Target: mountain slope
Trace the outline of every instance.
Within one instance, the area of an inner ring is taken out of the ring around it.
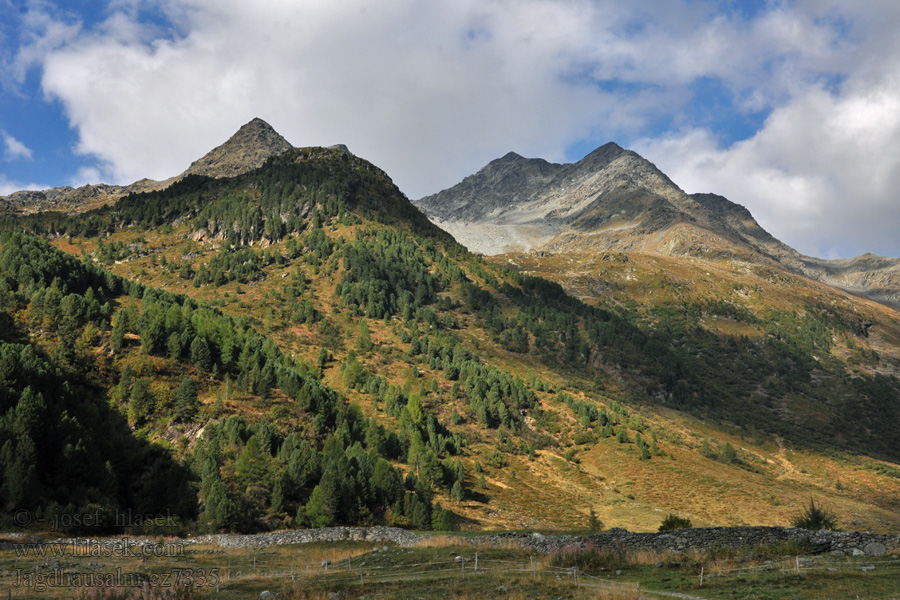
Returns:
[[[758,264],[778,263],[792,271],[882,300],[900,302],[900,259],[873,257],[832,261],[804,256],[764,231],[745,208],[714,194],[686,194],[652,164],[636,154],[611,143],[601,147],[576,163],[558,165],[538,159],[527,159],[512,153],[492,162],[453,187],[415,201],[422,210],[469,249],[489,255],[512,251],[568,252],[573,251],[634,251],[707,258],[734,258]]]
[[[696,260],[693,270],[671,276],[622,253],[589,254],[605,271],[579,266],[590,286],[608,286],[605,294],[564,282],[583,302],[552,282],[525,273],[535,265],[493,264],[467,252],[411,205],[381,169],[339,148],[296,148],[242,175],[217,179],[191,174],[167,189],[125,197],[113,205],[75,216],[55,213],[14,218],[5,225],[46,236],[48,242],[82,261],[63,260],[61,252],[9,250],[29,263],[0,259],[0,289],[6,312],[40,348],[71,358],[78,377],[99,379],[97,395],[160,451],[190,467],[196,489],[186,527],[205,530],[240,530],[342,523],[385,523],[424,528],[571,527],[583,526],[592,508],[607,525],[653,530],[667,511],[685,514],[697,524],[783,524],[813,492],[863,528],[900,529],[900,449],[893,431],[900,407],[895,355],[874,356],[899,328],[823,286],[810,290],[793,285],[783,268],[744,264],[743,278],[709,270],[727,263]],[[56,276],[98,263],[110,270],[109,282],[56,302]],[[109,300],[98,322],[67,321],[55,306],[80,314],[78,297]],[[693,204],[659,206],[657,195],[645,208],[686,214]],[[712,281],[695,294],[690,279]],[[560,262],[539,267],[564,272]]]

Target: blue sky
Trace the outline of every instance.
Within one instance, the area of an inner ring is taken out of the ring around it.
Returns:
[[[900,257],[900,215],[895,191],[900,187],[900,5],[874,0],[718,1],[690,0],[531,0],[507,1],[323,0],[0,0],[0,192],[89,182],[128,183],[144,177],[162,179],[178,173],[253,117],[263,117],[296,146],[342,143],[379,166],[413,199],[446,188],[508,151],[558,162],[577,160],[601,144],[614,140],[651,160],[688,192],[716,192],[748,207],[766,229],[803,252],[832,258],[870,251]]]

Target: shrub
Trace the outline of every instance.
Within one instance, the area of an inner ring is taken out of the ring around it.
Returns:
[[[666,531],[691,528],[693,527],[692,523],[689,519],[678,516],[674,514],[669,514],[662,522],[659,527],[659,531]]]
[[[791,519],[791,526],[809,530],[837,530],[837,519],[836,515],[823,507],[816,505],[812,498],[808,507],[802,512]]]

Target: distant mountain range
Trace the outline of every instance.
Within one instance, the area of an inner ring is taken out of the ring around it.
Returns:
[[[636,153],[609,142],[573,164],[553,164],[541,159],[528,159],[512,152],[494,161],[451,188],[415,201],[417,206],[470,250],[492,255],[513,251],[565,252],[570,251],[638,251],[674,256],[731,259],[758,264],[772,261],[803,275],[881,300],[900,302],[900,260],[867,254],[853,259],[827,260],[803,255],[763,230],[746,208],[715,194],[686,194],[654,165]]]

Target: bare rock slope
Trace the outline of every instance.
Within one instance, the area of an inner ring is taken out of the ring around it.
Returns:
[[[647,160],[610,142],[575,163],[555,164],[510,153],[494,161],[451,188],[415,201],[417,206],[470,250],[489,255],[530,250],[554,253],[572,251],[635,251],[705,258],[732,258],[748,262],[775,264],[838,287],[862,293],[879,300],[900,302],[900,259],[864,255],[853,259],[827,260],[802,255],[764,230],[746,208],[715,194],[687,194]]]
[[[192,175],[201,175],[216,178],[237,176],[262,166],[269,157],[280,155],[294,147],[262,119],[255,118],[243,126],[227,141],[193,163],[181,176]]]

